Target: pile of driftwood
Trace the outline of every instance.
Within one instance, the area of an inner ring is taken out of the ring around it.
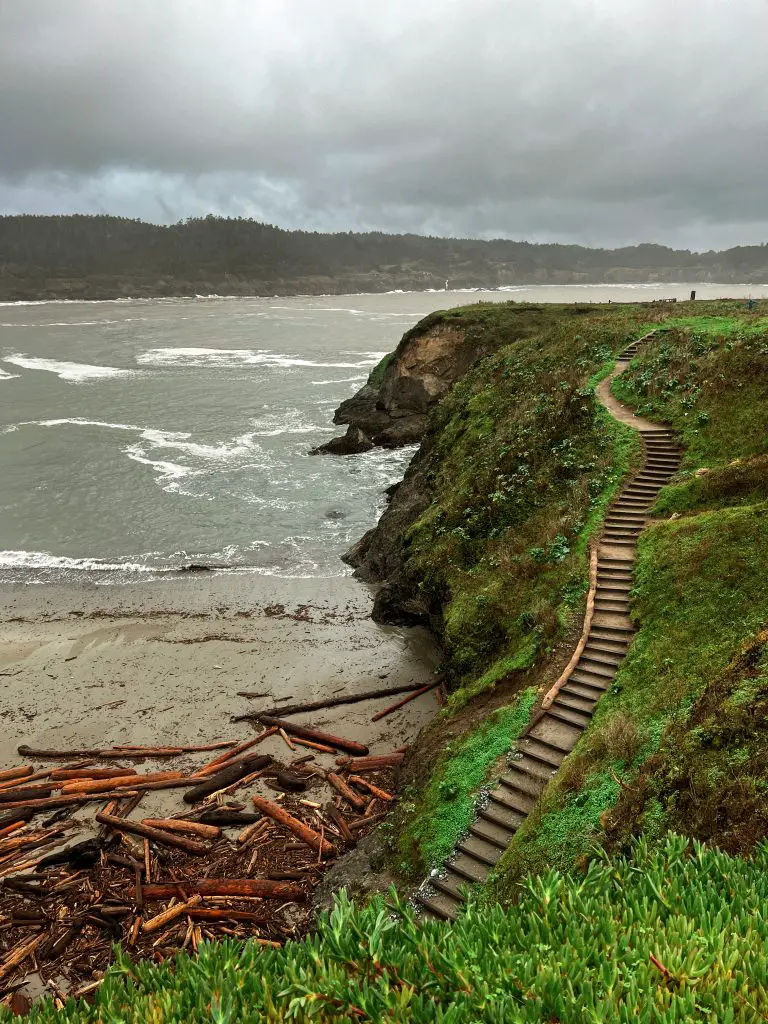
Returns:
[[[194,952],[202,939],[243,936],[271,946],[302,935],[308,926],[308,900],[329,859],[353,846],[387,814],[395,798],[397,773],[406,749],[372,756],[363,744],[291,722],[284,716],[345,702],[340,699],[281,708],[279,719],[269,712],[241,717],[259,720],[265,728],[250,740],[193,747],[118,747],[81,750],[36,750],[21,745],[19,754],[42,765],[26,764],[0,772],[0,997],[18,1013],[27,1010],[30,977],[36,994],[46,990],[58,1001],[95,990],[112,956],[112,944],[117,941],[137,956],[161,961],[183,948]],[[165,818],[140,817],[140,804],[147,791],[181,789],[186,809]],[[135,761],[174,758],[216,750],[216,756],[194,771],[138,771]],[[287,764],[254,749],[269,736],[279,736],[292,756]],[[410,696],[384,711],[386,715],[431,687],[410,688]],[[318,752],[336,756],[331,769],[315,764]],[[406,690],[399,689],[352,696],[349,702]],[[249,792],[258,782],[271,796]]]

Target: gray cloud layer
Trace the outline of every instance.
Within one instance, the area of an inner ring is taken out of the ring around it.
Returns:
[[[163,221],[209,212],[253,216],[297,228],[405,230],[615,244],[655,240],[697,249],[768,240],[768,5],[765,0],[394,0],[382,5],[365,0],[32,0],[0,0],[0,211],[111,212]]]

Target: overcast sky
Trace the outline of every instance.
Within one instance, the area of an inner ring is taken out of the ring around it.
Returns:
[[[213,212],[320,230],[373,229],[612,245],[654,241],[697,250],[768,241],[768,0],[0,0],[0,212],[107,212],[162,222]]]

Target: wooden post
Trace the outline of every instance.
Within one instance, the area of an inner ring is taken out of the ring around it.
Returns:
[[[692,290],[690,294],[690,301],[694,301],[696,298],[696,291]]]

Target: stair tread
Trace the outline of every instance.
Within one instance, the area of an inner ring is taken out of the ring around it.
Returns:
[[[555,707],[561,706],[570,711],[576,711],[582,714],[587,715],[591,718],[596,702],[590,701],[586,698],[566,692],[564,692],[562,688],[552,706]]]
[[[621,663],[624,657],[623,652],[610,652],[594,647],[588,642],[581,654],[589,661],[612,666],[614,667]]]
[[[588,713],[579,711],[562,705],[557,702],[553,702],[547,712],[550,716],[558,721],[572,725],[575,727],[585,729],[589,723],[590,717]]]
[[[496,826],[489,823],[484,819],[475,821],[470,827],[470,832],[474,837],[498,847],[504,851],[514,835],[514,830],[507,829],[501,826]]]
[[[589,658],[583,651],[581,656],[575,667],[577,671],[583,672],[588,675],[590,674],[607,679],[613,679],[616,673],[617,663],[607,663],[598,659]]]
[[[438,890],[453,899],[458,903],[463,903],[465,899],[459,886],[466,886],[468,883],[457,875],[451,873],[450,869],[448,869],[445,877],[441,878],[437,877],[431,877],[428,882],[433,888]]]
[[[519,815],[522,819],[529,813],[535,803],[534,797],[526,798],[518,791],[505,787],[503,791],[503,795],[500,795],[499,790],[495,790],[489,793],[489,800],[495,806],[500,806],[510,813]]]
[[[540,774],[533,774],[518,766],[519,762],[515,764],[510,766],[509,770],[499,778],[500,783],[509,789],[517,791],[536,800],[547,782]]]
[[[498,862],[502,855],[502,850],[491,844],[474,836],[470,836],[457,844],[456,849],[460,852],[470,857],[487,866],[492,867]]]
[[[490,870],[488,866],[478,861],[473,857],[469,857],[465,854],[458,853],[445,863],[445,867],[452,871],[460,877],[462,877],[470,884],[482,884],[488,876]]]
[[[490,825],[501,828],[508,832],[513,833],[517,830],[521,821],[524,816],[513,809],[506,809],[498,808],[494,802],[493,805],[479,808],[477,812],[477,816],[485,821]]]
[[[538,748],[530,746],[530,742],[526,740],[525,745],[519,748],[524,755],[532,758],[540,763],[553,769],[557,769],[566,755],[565,753],[559,753],[552,750]]]
[[[443,920],[455,920],[458,915],[459,905],[457,901],[453,901],[456,905],[454,909],[448,901],[453,898],[441,893],[429,898],[418,891],[414,896],[422,906],[426,910],[436,917]]]

